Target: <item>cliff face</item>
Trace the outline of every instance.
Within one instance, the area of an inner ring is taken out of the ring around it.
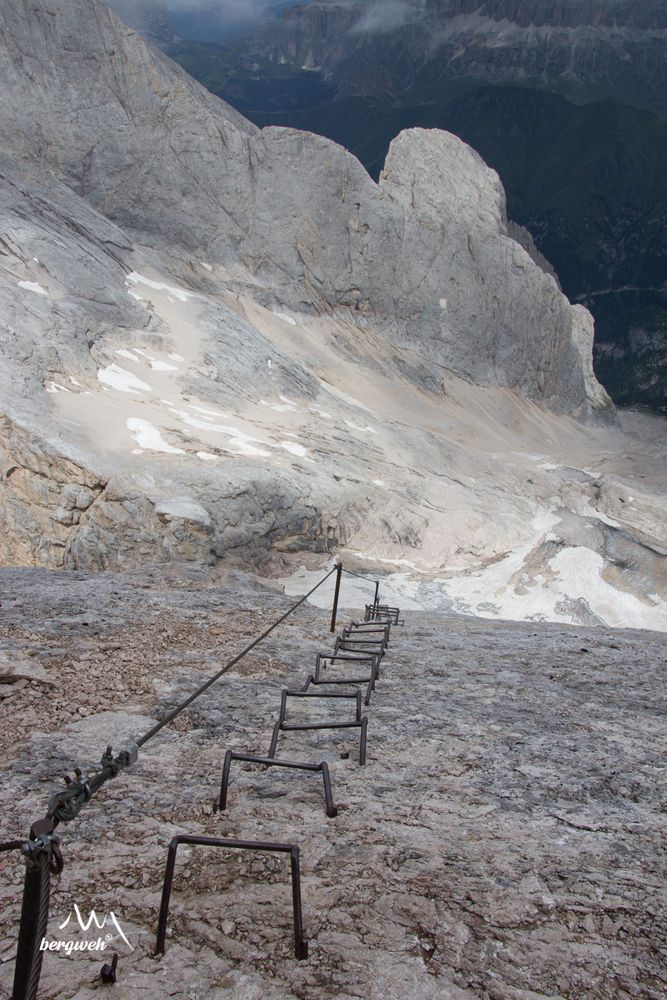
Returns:
[[[340,3],[335,0],[322,0],[289,8],[278,21],[261,32],[250,48],[256,55],[321,68],[337,85],[339,94],[380,94],[448,79],[473,78],[498,83],[536,83],[570,89],[579,88],[594,95],[630,97],[642,106],[664,110],[667,74],[667,6],[660,0],[644,4],[627,0],[545,0],[534,2],[519,0],[434,0],[424,3],[386,4]]]
[[[582,27],[580,26],[646,29],[667,28],[667,8],[662,0],[481,0],[426,0],[425,9],[434,16],[449,17],[465,14],[479,13],[496,21],[510,21],[523,26]]]
[[[590,372],[592,322],[585,310],[570,305],[555,281],[507,231],[504,194],[497,175],[465,144],[446,132],[412,129],[394,140],[378,185],[347,152],[325,139],[290,129],[259,130],[205,91],[122,23],[98,0],[22,0],[0,14],[2,270],[0,274],[2,429],[2,562],[85,568],[121,568],[174,559],[242,561],[269,567],[292,552],[361,550],[375,558],[406,560],[428,572],[499,558],[519,540],[531,547],[566,514],[567,545],[604,543],[582,520],[593,503],[616,515],[615,501],[586,475],[553,475],[582,443],[581,419],[589,422],[590,441],[614,454],[613,408]],[[622,547],[625,574],[648,573],[657,594],[649,496]],[[614,463],[602,460],[601,475],[614,473]]]
[[[572,335],[574,314],[556,286],[507,235],[503,193],[497,177],[468,147],[446,133],[415,131],[399,139],[400,156],[389,157],[388,179],[376,186],[354,158],[326,140],[282,128],[261,133],[122,28],[102,4],[60,0],[54,7],[17,5],[3,17],[0,71],[5,82],[5,113],[0,129],[6,148],[48,166],[93,208],[149,245],[201,251],[239,272],[240,284],[260,284],[262,297],[321,312],[341,310],[352,320],[371,317],[398,346],[428,345],[433,359],[474,379],[517,388],[557,409],[575,409],[588,403]],[[448,204],[437,206],[438,189],[443,184],[459,194]],[[409,191],[419,184],[421,201],[395,197],[397,189]]]

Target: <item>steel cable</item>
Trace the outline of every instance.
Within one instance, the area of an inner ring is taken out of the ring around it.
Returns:
[[[203,684],[191,695],[181,703],[144,735],[135,742],[139,748],[144,745],[163,728],[167,725],[206,690],[235,665],[249,652],[253,649],[300,606],[338,569],[335,565],[314,587],[258,637],[247,646],[220,670]]]

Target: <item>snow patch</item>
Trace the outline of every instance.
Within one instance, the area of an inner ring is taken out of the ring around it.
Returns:
[[[270,451],[255,447],[253,444],[249,443],[255,439],[244,436],[239,436],[230,439],[230,444],[234,446],[238,449],[238,453],[250,456],[266,457],[270,457]]]
[[[352,429],[364,433],[369,432],[367,433],[377,434],[378,432],[373,428],[368,425],[364,427],[355,424],[351,421],[346,419],[345,424]]]
[[[308,453],[306,448],[296,442],[284,440],[280,442],[280,447],[292,454],[299,457],[305,457]]]
[[[607,583],[601,575],[607,564],[601,555],[584,546],[567,546],[546,560],[543,572],[529,571],[527,559],[541,544],[560,539],[549,531],[557,522],[557,517],[545,511],[532,521],[535,533],[526,543],[495,563],[478,570],[440,581],[445,595],[452,599],[455,609],[463,613],[491,619],[528,620],[576,623],[577,617],[566,609],[569,602],[584,602],[594,614],[609,626],[630,628],[667,629],[667,603],[647,605],[637,597]]]
[[[212,417],[219,417],[226,418],[228,415],[221,411],[212,410],[203,408],[193,404],[188,404],[189,408],[201,414],[206,415]]]
[[[184,449],[173,447],[164,440],[159,430],[147,421],[139,418],[127,418],[126,425],[129,430],[133,433],[138,445],[143,449],[162,452],[172,454],[185,454]]]
[[[22,281],[24,280],[18,282],[18,286],[22,288],[44,296],[48,296],[48,291],[42,287],[39,283],[30,281]]]
[[[296,321],[292,317],[287,314],[280,312],[275,312],[274,310],[273,315],[274,315],[290,325],[295,326],[297,325]]]
[[[310,409],[323,419],[332,420],[333,416],[319,407],[315,405],[311,405]]]
[[[152,370],[165,372],[172,371],[178,371],[178,367],[174,365],[164,361],[156,360],[151,359],[150,364]]]
[[[105,385],[123,392],[134,393],[152,391],[150,386],[138,378],[130,372],[122,368],[113,362],[112,364],[103,369],[99,369],[97,373],[97,379]]]
[[[590,549],[581,546],[562,549],[549,562],[550,567],[556,572],[561,591],[565,594],[584,597],[594,613],[611,627],[649,629],[667,628],[667,603],[661,601],[653,606],[648,605],[633,595],[612,586],[603,579],[601,574],[606,564],[602,556]]]
[[[217,461],[218,456],[209,452],[203,451],[199,451],[195,453],[199,459],[203,461]]]
[[[175,414],[179,416],[185,424],[201,430],[222,433],[230,438],[229,444],[236,449],[235,453],[255,456],[268,457],[271,453],[262,448],[258,448],[252,443],[265,444],[262,440],[251,436],[231,425],[216,424],[209,422],[208,417],[205,421],[195,417],[183,410],[174,410]]]
[[[288,400],[284,403],[280,404],[273,404],[261,398],[260,405],[268,407],[277,412],[290,412],[288,413],[296,412],[296,406],[292,402]],[[281,399],[285,399],[285,397],[280,397]]]
[[[190,297],[193,297],[193,293],[189,293],[180,288],[150,279],[136,272],[132,272],[126,277],[126,282],[130,282],[135,285],[143,285],[157,291],[163,291],[167,293],[182,302],[187,302]]]

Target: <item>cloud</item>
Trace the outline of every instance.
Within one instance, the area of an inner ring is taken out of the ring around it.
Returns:
[[[351,30],[355,33],[365,33],[374,34],[394,31],[415,19],[417,12],[415,5],[401,0],[378,0],[369,5],[367,9]]]
[[[227,43],[253,33],[275,4],[275,0],[166,0],[175,32],[180,38]]]
[[[201,15],[214,22],[229,22],[258,20],[272,3],[272,0],[217,0],[167,0],[168,6],[171,13],[176,15],[187,14]]]

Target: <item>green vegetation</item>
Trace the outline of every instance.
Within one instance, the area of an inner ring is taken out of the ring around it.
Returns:
[[[182,41],[169,47],[166,53],[213,93],[222,98],[249,117],[258,109],[278,113],[324,105],[333,99],[335,89],[323,81],[321,74],[289,65],[260,60],[249,59],[241,50],[212,43]]]

